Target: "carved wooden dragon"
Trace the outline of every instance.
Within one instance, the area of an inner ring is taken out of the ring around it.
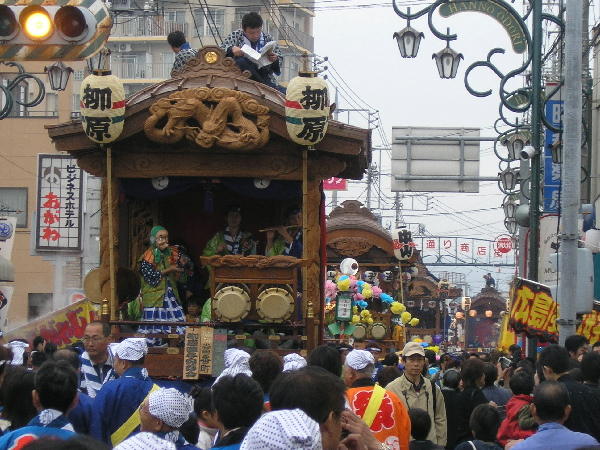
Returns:
[[[246,93],[223,88],[195,88],[176,92],[155,102],[149,109],[151,116],[145,121],[144,130],[150,140],[157,142],[171,144],[185,138],[204,148],[210,148],[216,145],[227,149],[242,150],[258,149],[269,141],[269,108],[260,104]],[[256,116],[255,122],[246,116]]]

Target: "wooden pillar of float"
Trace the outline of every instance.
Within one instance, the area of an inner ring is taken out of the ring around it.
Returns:
[[[315,206],[320,204],[319,180],[309,170],[309,150],[302,149],[302,185],[303,201],[302,208],[303,230],[303,257],[305,264],[302,269],[303,305],[303,310],[306,320],[306,331],[308,348],[313,348],[317,345],[320,322],[320,297],[321,293],[320,286],[320,227],[319,214],[320,208]]]
[[[100,264],[102,272],[101,287],[102,297],[108,299],[108,304],[110,309],[109,320],[117,320],[118,302],[116,292],[116,270],[118,258],[118,236],[116,235],[118,228],[118,185],[117,180],[113,175],[113,170],[114,166],[111,148],[106,148],[106,176],[102,181],[102,201],[101,231]]]

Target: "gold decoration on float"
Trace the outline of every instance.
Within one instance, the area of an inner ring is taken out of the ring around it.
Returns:
[[[222,88],[206,88],[202,87],[175,92],[170,95],[155,102],[149,109],[151,116],[144,122],[144,131],[148,138],[155,142],[169,144],[178,142],[184,138],[203,148],[210,148],[216,146],[232,150],[251,150],[263,147],[269,140],[269,108],[260,104],[248,94],[230,89]]]

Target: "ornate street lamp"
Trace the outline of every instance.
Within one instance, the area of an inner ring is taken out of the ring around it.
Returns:
[[[460,61],[463,57],[463,55],[450,48],[450,40],[447,40],[446,47],[437,53],[432,55],[432,59],[435,59],[439,75],[443,79],[451,79],[456,77],[457,72]],[[448,28],[447,33],[449,36],[450,32]]]
[[[517,230],[517,222],[515,218],[513,217],[506,217],[504,221],[505,228],[506,228],[508,232],[512,235],[516,234]]]
[[[519,169],[512,168],[509,166],[498,174],[500,179],[502,190],[505,192],[509,192],[514,191],[519,181]]]
[[[424,38],[424,34],[416,30],[410,26],[410,19],[407,22],[407,27],[398,32],[394,32],[393,36],[397,41],[398,46],[400,53],[403,58],[414,58],[417,56],[421,39]],[[410,8],[408,8],[408,14],[410,14]]]
[[[505,217],[515,217],[515,215],[518,205],[515,196],[507,196],[504,201],[502,205],[505,215]]]
[[[53,63],[50,67],[45,67],[44,70],[47,73],[50,85],[52,90],[59,91],[64,91],[67,86],[69,78],[74,69],[68,67],[61,61]]]
[[[523,150],[525,146],[529,144],[529,138],[526,133],[520,132],[515,132],[507,135],[501,142],[507,148],[508,154],[508,158],[511,162],[519,159],[521,155],[521,151]]]

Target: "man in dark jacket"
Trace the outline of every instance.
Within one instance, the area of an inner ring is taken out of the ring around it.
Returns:
[[[557,381],[563,384],[567,389],[572,410],[564,425],[571,430],[588,434],[599,440],[600,438],[600,396],[587,386],[576,381],[572,376],[568,374],[569,368],[569,354],[566,348],[556,345],[550,345],[543,350],[540,354],[539,363],[542,369],[546,380]]]

